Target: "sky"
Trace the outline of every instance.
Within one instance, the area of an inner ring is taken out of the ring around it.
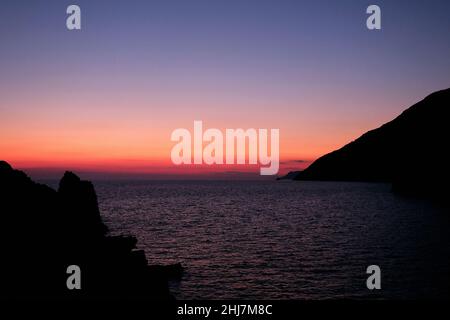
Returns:
[[[28,172],[45,174],[66,169],[83,172],[154,177],[189,175],[234,175],[238,172],[257,172],[256,166],[174,166],[169,157],[175,143],[170,140],[171,132],[178,128],[193,129],[193,120],[202,120],[205,128],[263,128],[280,130],[280,173],[303,168],[322,155],[340,147],[397,116],[405,109],[434,91],[450,87],[450,1],[366,1],[210,0],[112,1],[84,0],[24,1],[0,0],[0,158]],[[70,31],[66,28],[66,7],[75,3],[81,7],[82,30]],[[366,9],[371,3],[381,7],[382,30],[368,30]]]

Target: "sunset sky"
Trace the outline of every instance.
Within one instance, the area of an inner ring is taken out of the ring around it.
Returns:
[[[450,87],[450,1],[266,1],[262,0],[106,1],[89,0],[21,1],[0,1],[0,159],[31,172],[67,169],[89,172],[160,175],[209,174],[216,172],[255,171],[255,167],[213,167],[173,166],[170,159],[171,133],[176,128],[192,129],[194,120],[202,120],[205,128],[280,128],[281,174],[287,171],[302,168],[318,157],[353,140],[366,131],[387,122],[411,105],[434,91]],[[382,9],[382,31],[369,31],[366,27],[366,7],[377,3]],[[77,3],[82,9],[82,31],[66,30],[66,7]]]

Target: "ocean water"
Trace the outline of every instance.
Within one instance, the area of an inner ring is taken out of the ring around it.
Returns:
[[[426,201],[404,198],[391,194],[389,184],[364,183],[269,181],[124,181],[106,182],[95,182],[103,218],[113,234],[136,235],[140,249],[144,249],[150,264],[168,264],[181,262],[185,269],[182,280],[170,282],[172,293],[179,299],[380,299],[448,298],[450,282],[450,219],[447,211]],[[381,269],[381,290],[368,290],[366,286],[366,270],[369,265],[378,265]]]

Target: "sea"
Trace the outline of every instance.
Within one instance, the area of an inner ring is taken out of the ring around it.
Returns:
[[[448,298],[450,278],[450,222],[448,208],[425,200],[408,198],[392,194],[390,184],[345,182],[257,181],[95,181],[95,186],[103,219],[113,235],[135,235],[138,240],[138,248],[145,251],[149,264],[168,264],[181,263],[185,269],[181,280],[170,280],[170,290],[177,299],[389,299]],[[380,289],[368,289],[368,266],[378,265],[380,272]]]

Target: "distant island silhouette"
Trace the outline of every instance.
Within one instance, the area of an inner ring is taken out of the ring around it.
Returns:
[[[291,172],[281,179],[331,181],[356,181],[379,182],[391,182],[395,192],[417,196],[428,196],[442,198],[446,195],[446,189],[441,186],[449,180],[449,171],[448,132],[450,125],[449,113],[450,107],[450,88],[432,94],[409,108],[396,118],[378,128],[365,133],[361,137],[339,149],[319,158],[303,171]]]
[[[182,271],[180,264],[169,266],[148,266],[144,251],[136,249],[137,239],[129,236],[108,236],[108,229],[102,221],[93,184],[82,180],[72,172],[66,172],[61,180],[57,191],[45,185],[33,182],[24,172],[14,169],[6,162],[0,160],[0,194],[2,200],[0,204],[1,220],[0,245],[2,282],[0,286],[0,298],[39,299],[110,299],[133,298],[170,301],[173,299],[168,289],[167,278],[172,277],[179,277]],[[66,283],[68,276],[66,268],[71,265],[78,265],[81,270],[81,290],[68,290]]]

